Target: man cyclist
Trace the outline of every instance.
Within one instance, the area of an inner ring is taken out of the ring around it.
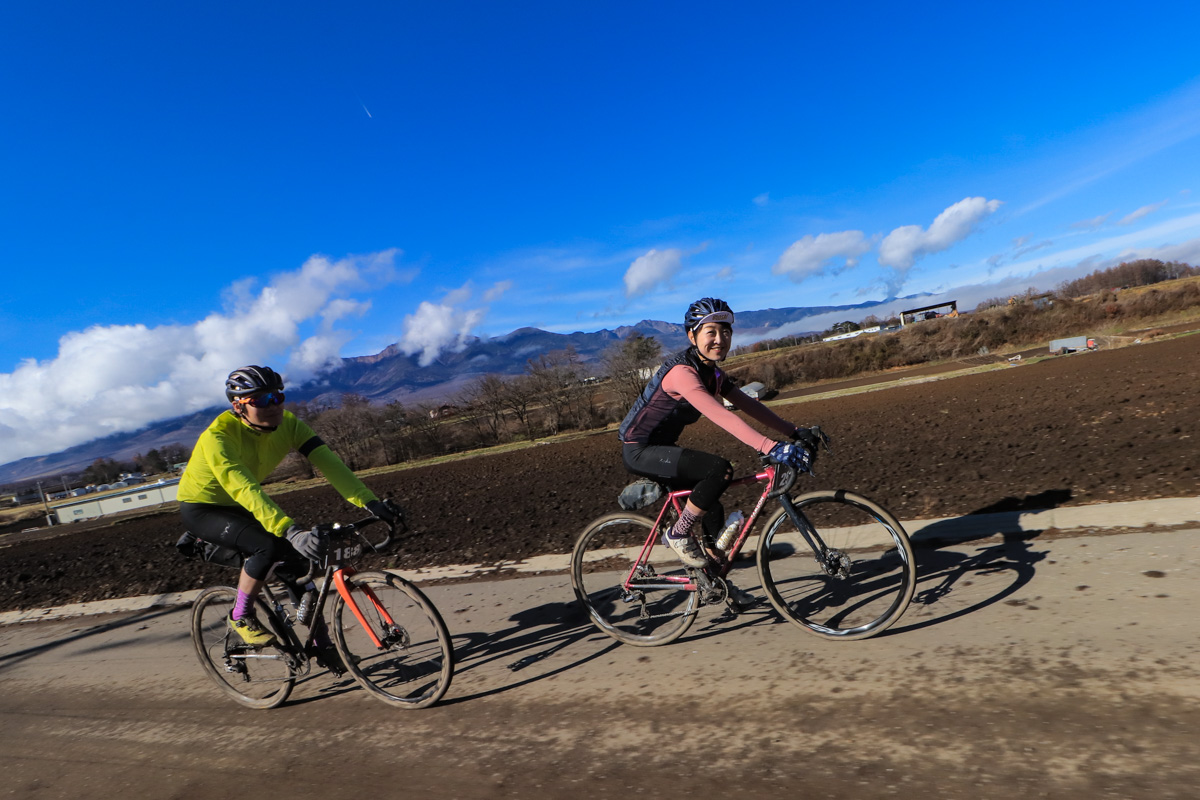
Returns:
[[[668,357],[649,382],[620,425],[623,461],[629,472],[656,480],[673,489],[693,488],[678,520],[666,534],[666,541],[685,565],[698,568],[706,563],[705,553],[693,534],[697,521],[704,519],[703,526],[711,535],[724,519],[719,499],[734,476],[730,462],[716,455],[680,447],[675,443],[686,426],[706,417],[745,444],[779,462],[807,469],[816,450],[817,438],[809,431],[780,418],[764,405],[741,391],[718,367],[730,351],[734,315],[726,301],[704,297],[689,306],[683,323],[691,346]],[[719,396],[758,422],[799,442],[800,446],[763,435],[725,407]]]
[[[245,558],[237,588],[237,599],[227,624],[247,645],[262,646],[274,642],[274,635],[262,627],[254,614],[254,602],[275,563],[297,578],[309,573],[309,561],[323,557],[326,544],[316,531],[296,523],[264,490],[261,483],[293,449],[308,459],[347,501],[391,523],[402,520],[402,511],[389,501],[380,501],[304,422],[285,409],[282,377],[269,367],[251,365],[231,371],[224,385],[231,409],[221,413],[200,436],[177,489],[180,509],[187,530],[201,540],[239,551]],[[340,667],[321,620],[313,622],[318,659],[327,667]]]

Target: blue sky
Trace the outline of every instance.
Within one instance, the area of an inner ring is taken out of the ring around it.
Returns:
[[[615,327],[648,318],[675,320],[697,295],[725,296],[736,309],[854,303],[925,291],[958,299],[963,307],[1144,255],[1200,263],[1200,82],[1194,54],[1195,4],[964,4],[490,3],[215,3],[197,6],[119,2],[12,3],[0,7],[0,211],[6,289],[0,295],[0,463],[50,451],[218,402],[221,376],[240,363],[272,363],[296,381],[316,375],[336,357],[375,353],[394,341],[427,360],[471,335],[498,335],[526,325],[564,332]]]

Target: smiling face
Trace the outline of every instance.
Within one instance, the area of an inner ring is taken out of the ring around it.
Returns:
[[[720,362],[726,357],[730,349],[732,337],[732,327],[726,323],[707,322],[687,334],[690,342],[696,347],[701,358],[708,362]]]

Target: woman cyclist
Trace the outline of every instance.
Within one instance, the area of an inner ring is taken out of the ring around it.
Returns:
[[[676,442],[684,427],[704,416],[747,445],[781,463],[807,469],[817,438],[809,431],[780,418],[760,402],[743,393],[718,368],[730,350],[734,315],[726,301],[706,297],[691,304],[685,315],[684,325],[691,346],[667,358],[638,397],[619,428],[624,463],[629,472],[656,480],[673,489],[692,488],[692,492],[677,522],[666,533],[666,541],[686,566],[702,567],[707,557],[694,535],[696,523],[701,519],[711,535],[724,516],[719,500],[733,477],[731,463],[719,456],[678,446]],[[726,408],[718,397],[723,398],[758,422],[801,443],[802,447],[763,435]]]
[[[389,501],[380,501],[302,420],[284,409],[283,379],[271,368],[253,365],[233,370],[226,380],[226,395],[232,408],[218,416],[200,436],[177,489],[180,509],[187,530],[201,540],[236,550],[245,557],[237,589],[237,599],[228,624],[248,645],[261,646],[274,642],[274,635],[264,629],[253,614],[254,602],[274,564],[281,563],[285,571],[298,577],[309,573],[309,561],[323,557],[326,544],[316,530],[301,526],[277,505],[260,484],[293,449],[308,459],[347,501],[391,523],[402,519],[402,511]],[[314,622],[318,661],[334,670],[340,667],[320,620]]]

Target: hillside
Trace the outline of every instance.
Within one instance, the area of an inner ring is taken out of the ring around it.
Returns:
[[[511,377],[525,372],[527,361],[541,354],[573,348],[586,368],[595,370],[604,352],[616,342],[635,334],[658,340],[666,353],[687,345],[682,324],[644,319],[636,325],[592,332],[555,333],[528,327],[489,339],[474,338],[459,352],[445,352],[430,364],[421,366],[418,355],[407,355],[395,343],[377,354],[343,359],[342,364],[308,385],[287,388],[289,400],[324,405],[338,405],[345,394],[361,395],[377,405],[391,402],[436,404],[457,395],[465,385],[488,373]],[[0,464],[0,485],[79,471],[100,457],[125,460],[152,449],[179,442],[189,447],[220,409],[215,407],[182,417],[169,419],[128,434],[116,434],[52,454]],[[772,329],[813,315],[839,310],[856,313],[877,303],[848,306],[794,307],[745,312],[739,314],[739,335],[746,341],[768,335]]]

